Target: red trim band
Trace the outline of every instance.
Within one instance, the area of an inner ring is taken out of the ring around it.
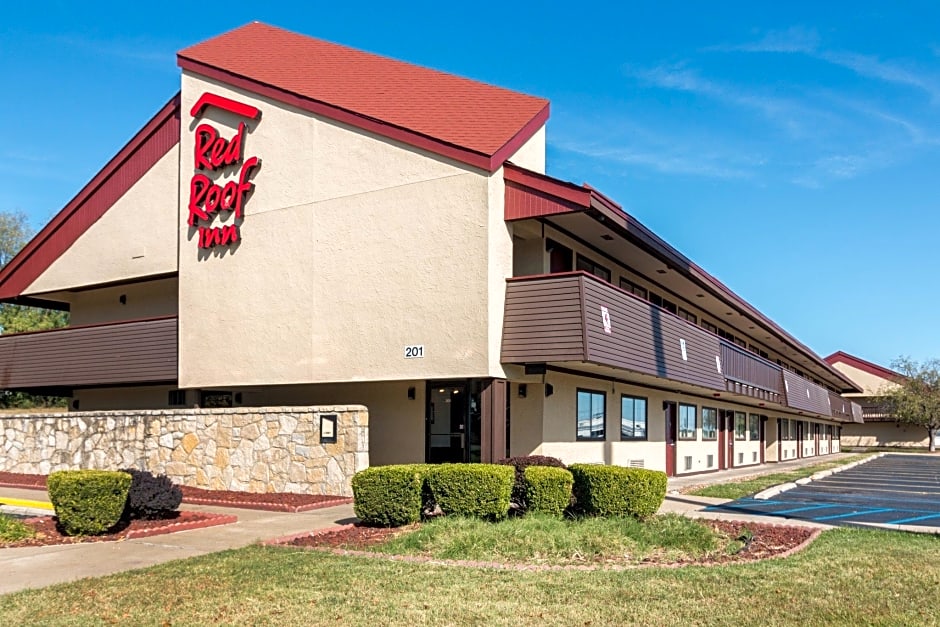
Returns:
[[[212,106],[235,114],[250,119],[256,119],[260,117],[261,113],[259,109],[253,106],[235,101],[228,98],[207,92],[202,95],[191,109],[191,116],[194,118],[198,117],[205,108]]]

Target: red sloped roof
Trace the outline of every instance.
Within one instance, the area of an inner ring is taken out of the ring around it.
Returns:
[[[342,114],[341,120],[425,148],[429,140],[451,150],[437,151],[465,162],[494,171],[546,121],[550,103],[543,99],[298,34],[265,24],[254,22],[180,51],[177,59],[182,68],[243,87],[335,118],[330,112]],[[312,109],[302,103],[322,106]],[[408,141],[423,137],[424,142]]]

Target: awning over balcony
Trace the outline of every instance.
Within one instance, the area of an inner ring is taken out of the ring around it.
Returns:
[[[584,272],[512,278],[508,280],[501,359],[504,364],[594,364],[689,385],[715,392],[728,392],[842,422],[853,422],[856,405],[820,386],[774,364],[613,285]],[[834,408],[832,397],[839,400]]]
[[[173,316],[133,321],[74,327],[38,332],[0,336],[0,389],[17,390],[67,389],[76,387],[173,382],[177,380],[178,361],[177,338],[177,318]]]

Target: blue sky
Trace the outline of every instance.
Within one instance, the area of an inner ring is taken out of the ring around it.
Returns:
[[[930,3],[670,3],[533,3],[529,5],[472,3],[251,3],[220,1],[199,9],[199,3],[48,3],[7,6],[0,30],[0,67],[5,85],[0,114],[0,210],[25,210],[36,229],[52,217],[179,87],[176,50],[255,19],[303,33],[549,98],[553,102],[548,134],[548,174],[594,185],[823,356],[840,349],[885,365],[901,354],[920,360],[940,356],[940,264],[937,260],[940,206],[940,7]]]

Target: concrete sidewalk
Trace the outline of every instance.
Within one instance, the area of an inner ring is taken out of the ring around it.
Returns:
[[[353,505],[349,504],[298,513],[274,512],[185,504],[185,510],[221,513],[238,516],[238,523],[131,540],[34,547],[0,549],[0,571],[5,575],[0,580],[0,594],[141,568],[177,559],[183,559],[219,551],[243,547],[262,540],[344,524],[354,521]],[[0,496],[39,501],[46,500],[45,491],[0,488]]]

